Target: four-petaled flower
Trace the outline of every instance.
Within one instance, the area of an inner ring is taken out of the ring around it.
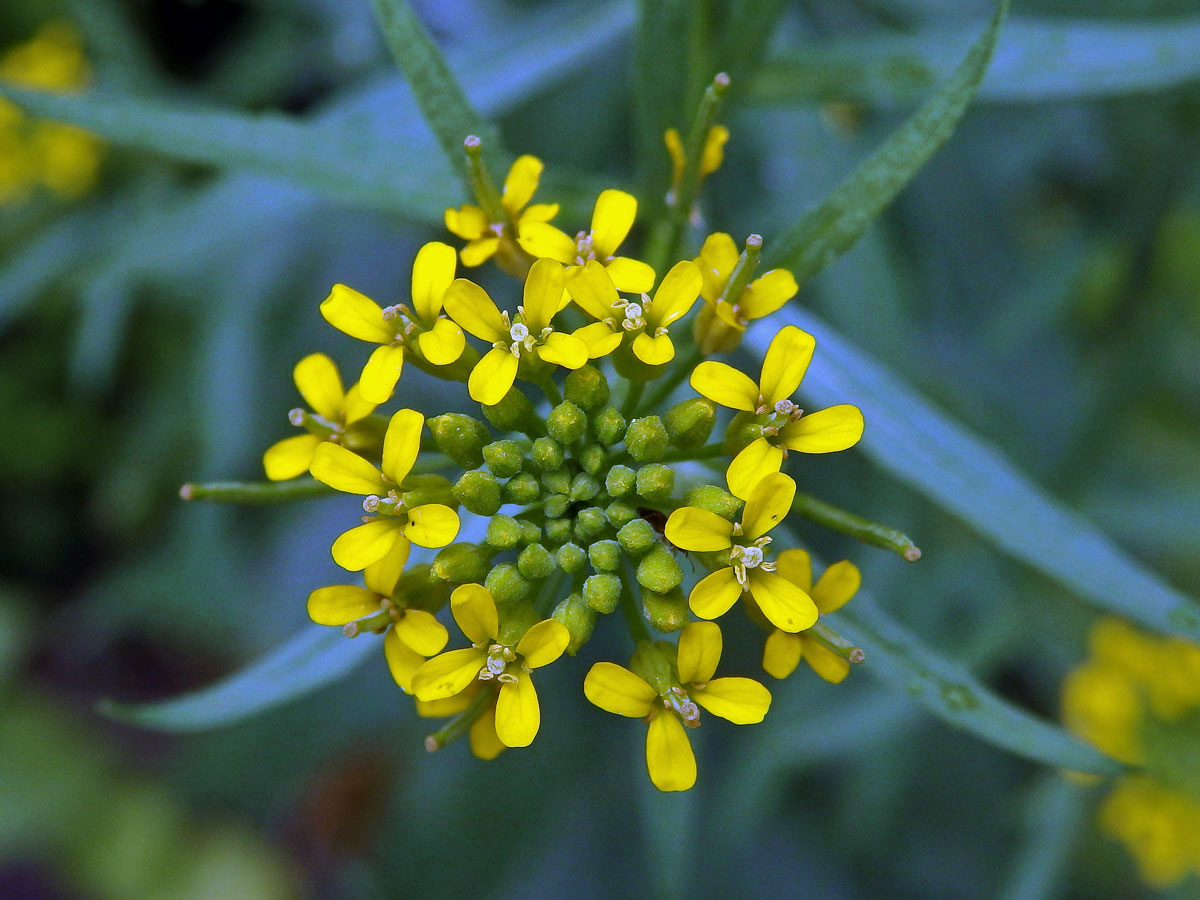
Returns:
[[[722,636],[718,626],[710,622],[696,622],[685,626],[680,633],[676,661],[677,682],[653,685],[632,671],[610,662],[599,662],[593,665],[584,680],[584,693],[588,700],[603,710],[622,716],[647,719],[646,759],[650,780],[661,791],[689,790],[696,781],[696,762],[685,729],[700,726],[700,708],[738,725],[761,723],[769,708],[772,697],[765,687],[752,679],[741,677],[713,678],[722,650]]]
[[[815,338],[795,326],[786,326],[775,335],[765,355],[758,384],[730,365],[714,361],[704,361],[691,373],[690,384],[697,392],[719,404],[759,416],[769,416],[761,434],[739,452],[728,467],[726,475],[730,491],[744,500],[764,476],[779,471],[788,451],[823,453],[844,450],[854,445],[861,438],[864,425],[862,413],[855,405],[841,404],[806,415],[790,398],[804,377],[815,348]]]
[[[426,702],[449,698],[459,694],[475,681],[495,681],[500,685],[495,708],[495,730],[500,741],[507,747],[525,747],[532,742],[540,728],[540,708],[530,672],[553,662],[561,656],[569,642],[569,633],[562,624],[552,619],[543,620],[531,626],[519,636],[501,633],[498,611],[491,594],[480,584],[463,584],[451,596],[451,611],[462,632],[472,643],[472,647],[445,652],[424,663],[413,677],[412,688],[418,699]]]
[[[745,330],[749,322],[766,316],[776,311],[797,293],[799,288],[792,274],[787,269],[772,269],[762,274],[746,285],[740,296],[721,298],[740,255],[731,236],[726,233],[714,233],[706,239],[695,262],[703,274],[702,296],[715,316],[728,326],[740,332]]]
[[[362,508],[378,517],[345,532],[336,539],[331,550],[335,563],[351,571],[357,571],[392,554],[407,554],[410,541],[429,548],[443,547],[453,541],[459,530],[459,518],[454,510],[445,505],[432,503],[407,508],[399,493],[417,458],[424,417],[414,410],[401,409],[392,416],[384,438],[381,471],[368,461],[338,445],[324,442],[316,449],[309,471],[318,480],[342,492],[366,495]]]
[[[773,540],[765,534],[779,524],[790,510],[796,490],[795,483],[787,475],[776,472],[762,478],[749,494],[739,523],[733,523],[710,511],[696,507],[683,507],[674,511],[667,520],[664,533],[668,541],[683,550],[702,552],[729,551],[729,564],[714,571],[697,583],[689,596],[690,609],[700,618],[713,619],[726,613],[744,592],[748,592],[769,621],[784,632],[796,633],[812,626],[818,618],[817,606],[805,591],[776,571],[776,564],[765,560],[764,549]]]
[[[468,267],[479,266],[497,254],[503,239],[515,245],[516,235],[524,228],[534,223],[548,222],[559,210],[559,204],[536,204],[526,207],[537,188],[543,166],[539,159],[530,155],[522,155],[514,161],[506,177],[500,201],[508,221],[490,221],[486,212],[478,206],[467,204],[459,208],[450,208],[445,211],[445,223],[448,230],[469,242],[461,251],[461,261]]]
[[[724,146],[731,134],[724,125],[713,125],[707,134],[700,161],[698,177],[701,183],[709,175],[719,169],[724,159]],[[677,129],[669,127],[664,134],[664,141],[672,163],[672,184],[666,199],[669,206],[674,204],[675,196],[686,166],[686,154],[681,137]]]

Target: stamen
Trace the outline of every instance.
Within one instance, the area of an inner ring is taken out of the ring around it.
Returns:
[[[362,503],[363,510],[368,513],[377,513],[381,500],[380,496],[372,494],[365,497]]]
[[[797,410],[797,406],[789,399],[783,399],[775,402],[774,409],[777,414],[790,416]]]
[[[700,713],[698,705],[693,701],[682,688],[672,687],[666,694],[662,695],[662,701],[665,707],[676,713],[686,727],[693,728],[700,726]]]
[[[289,411],[288,416],[289,422],[294,426],[299,427],[304,424],[306,416],[306,411],[301,408],[295,408]]]
[[[527,326],[519,322],[513,324],[509,330],[509,333],[513,341],[518,344],[524,341],[530,336],[530,332]]]

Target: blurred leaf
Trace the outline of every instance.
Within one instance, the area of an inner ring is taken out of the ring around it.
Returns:
[[[1026,802],[1025,832],[1017,852],[1012,855],[1013,867],[998,897],[1002,900],[1052,900],[1061,894],[1062,883],[1070,862],[1070,855],[1085,823],[1088,797],[1085,788],[1070,781],[1059,772],[1052,772],[1045,775]]]
[[[1000,0],[987,28],[973,45],[950,79],[910,118],[833,190],[825,200],[805,215],[769,247],[768,264],[789,267],[801,285],[850,248],[875,219],[953,133],[971,101],[988,66],[1009,6],[1009,0]]]
[[[654,206],[660,206],[666,190],[670,164],[663,141],[664,132],[671,127],[677,128],[685,138],[691,123],[685,116],[683,105],[688,83],[688,44],[689,24],[694,12],[688,0],[639,0],[633,51],[633,77],[632,92],[634,139],[639,179]]]
[[[851,402],[862,408],[867,427],[859,445],[876,463],[973,527],[979,534],[1102,609],[1154,629],[1200,639],[1200,606],[1127,556],[1093,524],[1046,495],[997,450],[946,415],[878,361],[858,349],[814,315],[793,305],[782,309],[780,323],[799,326],[816,337],[819,350],[800,390],[817,405]],[[773,332],[759,328],[749,331],[746,344],[757,353],[765,353]]]
[[[1200,77],[1200,18],[1161,22],[1013,19],[1007,24],[995,50],[993,61],[977,92],[977,101],[1009,103],[1086,99],[1167,88]],[[811,103],[834,99],[867,102],[907,102],[949,74],[956,60],[952,49],[968,36],[962,28],[932,30],[918,35],[891,35],[830,41],[766,62],[746,93],[746,102],[777,104]]]

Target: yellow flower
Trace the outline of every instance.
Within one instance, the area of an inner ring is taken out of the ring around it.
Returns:
[[[842,404],[806,415],[790,398],[803,378],[815,349],[814,337],[794,326],[786,326],[776,334],[765,355],[758,384],[729,365],[714,361],[701,362],[690,376],[690,384],[698,393],[724,406],[760,416],[769,416],[761,435],[741,450],[728,467],[726,475],[730,491],[743,500],[763,476],[779,471],[788,451],[823,453],[844,450],[854,445],[861,437],[864,425],[861,411],[853,405]]]
[[[1200,801],[1167,788],[1148,777],[1127,776],[1120,779],[1112,792],[1102,804],[1099,815],[1101,829],[1125,845],[1136,861],[1141,879],[1152,887],[1163,889],[1179,883],[1193,873],[1200,874]]]
[[[665,275],[652,299],[644,292],[638,302],[620,298],[609,272],[599,261],[591,260],[584,266],[571,268],[566,277],[567,290],[576,304],[598,321],[575,332],[587,343],[589,358],[597,358],[609,354],[630,337],[633,354],[646,365],[662,365],[674,358],[675,350],[667,328],[687,313],[695,303],[701,286],[701,276],[695,265],[689,261],[680,261]]]
[[[595,204],[590,231],[579,232],[574,239],[546,222],[529,222],[521,227],[519,241],[523,249],[534,257],[554,259],[566,265],[583,265],[593,259],[605,267],[617,290],[636,293],[649,291],[655,282],[655,271],[646,263],[632,258],[615,256],[617,249],[627,236],[636,218],[637,200],[631,194],[611,188],[600,193]]]
[[[517,234],[530,224],[547,222],[558,213],[559,204],[537,204],[526,207],[537,188],[543,166],[539,159],[530,155],[523,155],[514,161],[507,175],[500,202],[507,217],[506,221],[491,222],[485,210],[469,203],[459,208],[450,208],[445,211],[445,223],[448,230],[469,242],[460,252],[463,265],[473,267],[481,265],[501,251],[515,247],[501,248],[502,241],[513,245]]]
[[[703,619],[714,619],[728,611],[742,594],[748,592],[769,621],[783,632],[796,633],[812,626],[818,618],[818,608],[807,592],[776,571],[776,564],[765,560],[764,549],[773,540],[765,534],[779,524],[790,511],[796,488],[791,478],[781,473],[771,473],[759,481],[747,500],[739,523],[732,523],[710,511],[695,507],[683,507],[674,511],[665,524],[666,539],[681,549],[700,552],[729,551],[729,565],[714,571],[696,584],[689,597],[689,605],[694,614]]]
[[[418,699],[426,702],[449,698],[461,693],[474,681],[495,681],[500,684],[495,711],[495,732],[506,747],[525,747],[532,742],[540,728],[540,711],[537,695],[530,675],[531,670],[550,664],[560,657],[569,643],[569,634],[563,625],[550,618],[530,627],[515,641],[501,638],[497,607],[490,593],[479,584],[464,584],[451,595],[451,613],[473,647],[445,652],[424,663],[413,677],[413,689]]]
[[[306,472],[318,445],[325,441],[336,443],[353,442],[357,434],[349,429],[373,412],[376,405],[363,400],[356,384],[345,393],[335,364],[326,354],[314,353],[305,357],[296,364],[293,371],[294,384],[313,412],[295,408],[288,416],[294,425],[308,427],[309,433],[285,439],[273,444],[263,455],[263,465],[268,479],[276,481],[294,478]]]
[[[610,662],[597,662],[585,676],[584,693],[588,700],[601,709],[622,716],[647,719],[646,762],[651,781],[661,791],[689,790],[696,781],[696,762],[685,729],[700,726],[700,708],[738,725],[761,723],[769,708],[771,699],[766,687],[751,679],[740,677],[712,678],[723,650],[720,628],[710,621],[686,625],[680,634],[676,664],[677,683],[654,686],[632,671]]]
[[[507,311],[501,312],[484,289],[465,279],[456,279],[445,294],[446,311],[461,327],[475,336],[491,343],[493,348],[478,361],[468,380],[468,392],[474,401],[487,405],[497,404],[512,387],[518,372],[519,363],[524,360],[573,369],[581,368],[588,360],[588,346],[577,336],[553,330],[551,320],[558,310],[563,294],[564,273],[562,265],[552,259],[540,259],[533,264],[524,285],[523,303],[514,322]]]
[[[720,299],[740,255],[731,236],[726,233],[714,233],[707,238],[696,261],[703,275],[702,295],[707,305],[706,310],[727,326],[742,333],[749,322],[766,316],[776,311],[797,293],[799,288],[791,273],[784,269],[771,269],[749,283],[739,297]]]
[[[722,125],[714,125],[709,131],[701,156],[699,177],[701,181],[720,167],[724,159],[724,147],[730,136],[727,128]],[[686,154],[679,132],[673,128],[669,128],[664,134],[664,140],[673,168],[671,192],[668,196],[668,204],[681,181],[686,164]]]
[[[380,345],[370,356],[360,378],[359,388],[365,400],[378,404],[389,400],[402,371],[406,341],[414,340],[422,355],[433,365],[449,365],[457,360],[465,348],[465,339],[460,328],[441,314],[444,294],[454,279],[456,263],[455,251],[447,243],[429,242],[420,249],[413,264],[411,290],[414,311],[403,305],[383,308],[363,294],[343,284],[335,284],[320,306],[321,315],[337,329],[355,338]]]
[[[466,710],[480,690],[489,690],[493,695],[492,703],[472,722],[468,732],[469,744],[474,757],[485,760],[494,759],[507,748],[500,740],[496,733],[496,719],[495,684],[476,679],[461,692],[448,698],[430,701],[416,700],[416,712],[423,717],[445,717],[457,715]]]
[[[811,559],[807,551],[800,549],[790,549],[779,553],[776,572],[812,597],[820,614],[834,613],[853,597],[861,584],[861,575],[856,566],[845,560],[829,566],[814,587],[812,580]],[[764,671],[776,678],[785,678],[792,673],[803,658],[820,677],[832,683],[840,683],[850,672],[850,662],[807,634],[790,634],[776,628],[767,639],[764,648],[762,664]]]
[[[317,588],[309,596],[307,606],[309,616],[317,625],[344,626],[353,621],[386,613],[389,620],[383,644],[386,661],[396,683],[406,692],[411,692],[412,676],[425,660],[441,651],[448,640],[447,629],[428,611],[407,608],[403,598],[395,596],[397,582],[407,558],[407,546],[403,552],[394,554],[364,568],[365,587],[341,584]]]
[[[336,444],[325,442],[316,447],[309,471],[317,479],[337,490],[366,496],[362,508],[378,517],[341,534],[332,545],[333,559],[341,566],[351,571],[358,571],[393,554],[407,554],[409,541],[430,548],[442,547],[453,541],[459,530],[459,517],[453,509],[441,504],[425,504],[408,508],[397,493],[417,458],[424,417],[414,410],[401,409],[391,417],[384,439],[381,471],[367,460]]]

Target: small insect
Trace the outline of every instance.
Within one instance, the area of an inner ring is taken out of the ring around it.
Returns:
[[[649,523],[654,530],[658,533],[663,544],[673,552],[680,552],[690,561],[690,552],[674,545],[666,538],[665,529],[667,518],[666,514],[659,510],[641,507],[636,510],[640,517]]]

